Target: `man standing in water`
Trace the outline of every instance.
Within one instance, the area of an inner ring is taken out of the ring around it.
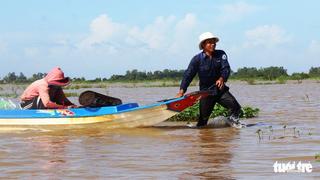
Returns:
[[[207,97],[200,100],[200,115],[198,120],[197,127],[201,127],[207,125],[208,120],[217,102],[224,107],[229,109],[231,113],[228,119],[228,124],[233,127],[237,128],[241,128],[243,125],[240,123],[239,118],[241,107],[233,95],[229,92],[229,88],[225,84],[227,81],[230,74],[230,68],[227,57],[226,53],[222,50],[216,50],[216,44],[220,39],[209,32],[205,32],[199,36],[199,49],[203,51],[193,57],[187,69],[184,74],[180,87],[180,90],[176,96],[177,97],[183,96],[192,80],[196,74],[198,74],[200,83],[199,82],[200,90],[212,90],[213,94]]]

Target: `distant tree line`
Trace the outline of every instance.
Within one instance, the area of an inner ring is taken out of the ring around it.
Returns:
[[[275,67],[271,66],[271,67],[262,68],[258,69],[254,67],[246,67],[238,69],[238,71],[233,73],[232,74],[231,78],[238,79],[255,79],[270,80],[274,80],[278,78],[282,78],[295,80],[299,80],[311,78],[319,78],[320,76],[320,67],[311,67],[308,73],[300,72],[302,73],[293,73],[289,76],[287,73],[287,70],[282,67]]]
[[[278,67],[270,66],[272,67],[261,68],[257,69],[256,67],[246,67],[240,68],[235,72],[232,71],[230,79],[237,79],[242,80],[251,79],[274,80],[278,78],[283,78],[287,79],[300,80],[310,78],[320,78],[320,67],[311,67],[308,73],[293,73],[290,75],[287,74],[287,70],[282,67]],[[109,78],[96,78],[92,80],[87,80],[83,77],[79,78],[73,78],[73,82],[102,82],[109,81],[113,82],[118,81],[133,81],[156,80],[181,80],[184,74],[184,70],[172,70],[166,69],[162,71],[155,71],[153,72],[139,71],[135,69],[133,70],[128,70],[125,75],[113,75]],[[0,79],[0,83],[29,83],[42,78],[46,76],[46,73],[37,73],[28,78],[21,72],[17,74],[14,72],[9,72],[6,76]]]
[[[23,83],[32,82],[36,80],[40,79],[46,76],[46,73],[38,73],[34,74],[29,78],[27,78],[21,71],[18,76],[15,72],[9,72],[8,75],[7,75],[1,79],[0,80],[1,83]]]
[[[124,75],[113,75],[108,79],[111,81],[123,81],[142,80],[153,80],[172,79],[181,79],[182,75],[183,77],[184,70],[172,70],[166,69],[162,71],[146,72],[140,72],[136,69],[131,71],[126,71],[126,74]]]

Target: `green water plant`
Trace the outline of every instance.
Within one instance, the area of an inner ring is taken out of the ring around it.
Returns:
[[[67,97],[77,97],[80,95],[78,93],[72,92],[66,92],[65,95]]]
[[[297,137],[296,134],[296,127],[293,127],[293,137],[297,138],[295,137]]]
[[[300,132],[301,131],[297,130],[298,137],[300,137]]]
[[[283,128],[284,134],[284,138],[286,135],[286,131],[287,125],[284,125]]]
[[[196,104],[186,109],[182,112],[168,119],[170,121],[197,121],[199,114],[199,103]],[[249,106],[245,106],[241,109],[240,118],[252,118],[258,116],[260,110],[258,108],[254,108]],[[222,106],[218,104],[214,107],[214,109],[211,115],[210,114],[210,118],[213,118],[218,116],[222,116],[226,117],[230,114],[228,110]]]
[[[268,127],[269,131],[269,139],[270,141],[273,134],[273,129],[271,125]]]
[[[259,143],[262,139],[262,130],[260,129],[259,128],[256,132],[256,134],[258,135]]]
[[[310,101],[308,94],[305,94],[305,101],[308,102]]]
[[[256,83],[255,79],[251,78],[247,79],[244,80],[246,81],[248,85],[256,85]]]
[[[315,160],[316,162],[320,162],[320,153],[316,153],[315,156]]]
[[[260,108],[253,108],[249,106],[244,106],[241,111],[240,116],[240,117],[245,118],[252,118],[258,116],[260,110],[258,109]]]
[[[287,81],[287,77],[285,76],[281,76],[276,79],[277,80],[277,84],[285,84]]]

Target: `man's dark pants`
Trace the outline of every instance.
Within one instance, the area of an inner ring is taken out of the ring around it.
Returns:
[[[236,118],[238,118],[240,114],[241,110],[241,106],[240,105],[232,94],[227,90],[217,95],[211,95],[205,98],[200,100],[200,114],[199,119],[197,125],[198,127],[206,125],[211,114],[213,110],[216,103],[218,103],[224,107],[230,110],[230,115]]]

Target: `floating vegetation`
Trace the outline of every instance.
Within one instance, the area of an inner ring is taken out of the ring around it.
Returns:
[[[193,106],[186,109],[182,112],[168,119],[170,121],[196,121],[198,120],[199,112],[199,103],[198,103]],[[240,114],[240,118],[252,118],[258,116],[259,111],[261,111],[257,108],[253,108],[248,106],[244,106],[246,107],[243,107]],[[228,117],[229,113],[228,109],[227,109],[222,106],[218,104],[214,107],[214,109],[211,115],[210,114],[210,118],[212,118],[220,116]]]
[[[287,82],[287,78],[283,76],[281,76],[277,78],[277,82],[275,83],[280,84],[285,84]]]
[[[294,135],[295,139],[297,137],[296,134],[296,127],[293,127]]]
[[[287,127],[289,126],[285,125],[283,126],[282,127],[282,133],[281,133],[281,129],[277,129],[278,135],[274,135],[275,130],[274,130],[272,126],[268,126],[267,128],[263,129],[259,129],[254,133],[258,134],[258,136],[259,142],[264,139],[263,136],[267,134],[268,134],[268,140],[275,140],[291,138],[297,138],[302,137],[302,135],[301,130],[300,130],[295,127],[289,128]],[[304,137],[311,136],[312,134],[310,128]],[[265,133],[265,131],[269,132],[270,133]],[[283,135],[279,135],[279,133],[282,134]],[[287,133],[290,132],[292,133]]]
[[[268,127],[269,131],[269,138],[267,139],[271,140],[271,138],[273,135],[273,130],[272,126],[270,126]]]
[[[297,130],[298,138],[300,136],[300,132],[301,131]]]
[[[93,88],[107,88],[108,86],[108,84],[106,83],[76,83],[72,84],[64,88],[65,89],[83,89],[88,88],[86,89]]]
[[[80,95],[78,93],[70,92],[65,92],[65,96],[68,97],[77,97]]]
[[[240,112],[240,117],[245,118],[252,118],[258,116],[260,110],[257,108],[253,108],[248,106],[244,106],[242,109],[241,114]]]
[[[256,85],[256,81],[253,79],[246,79],[245,82],[246,80],[247,84],[252,85]]]
[[[310,100],[308,94],[305,94],[304,101],[309,102]]]
[[[320,153],[316,153],[318,154],[315,154],[315,160],[316,162],[320,162]]]
[[[93,85],[87,84],[73,84],[69,86],[64,89],[76,89],[89,88],[93,88]]]
[[[260,129],[259,128],[256,132],[257,136],[258,134],[259,143],[261,141],[263,136],[262,135],[262,130]]]

